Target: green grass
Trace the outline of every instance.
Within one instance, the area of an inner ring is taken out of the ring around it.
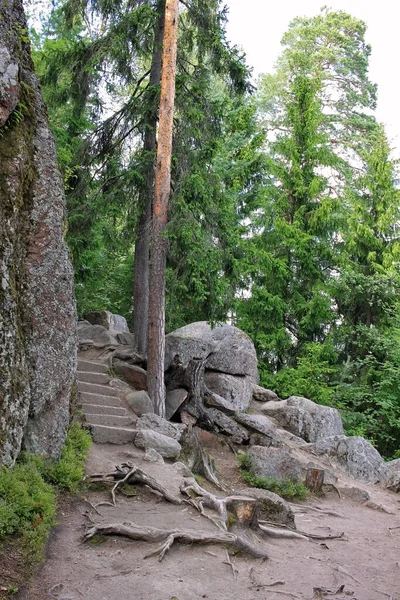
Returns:
[[[241,470],[241,474],[244,481],[250,486],[263,489],[274,492],[284,498],[289,499],[295,498],[302,499],[306,498],[309,491],[303,482],[299,481],[295,478],[287,478],[283,479],[263,477],[258,476],[251,473],[251,458],[246,454],[240,454],[237,457]]]

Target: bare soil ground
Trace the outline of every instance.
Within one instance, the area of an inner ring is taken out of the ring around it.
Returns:
[[[132,498],[118,494],[116,506],[98,506],[99,516],[83,498],[72,500],[63,506],[49,543],[46,561],[28,587],[19,593],[18,600],[193,600],[203,598],[211,600],[281,600],[285,598],[299,598],[307,600],[322,598],[364,600],[400,600],[400,496],[375,486],[360,484],[341,476],[337,486],[341,491],[340,499],[335,491],[322,498],[311,497],[294,507],[298,529],[311,533],[326,534],[344,533],[343,540],[316,541],[267,538],[263,543],[268,549],[270,559],[264,562],[241,555],[229,556],[226,548],[218,545],[198,546],[174,545],[161,563],[154,556],[145,560],[144,556],[158,546],[117,537],[98,538],[84,544],[81,537],[92,522],[132,522],[163,528],[184,528],[213,531],[216,526],[190,507],[171,505],[146,488],[138,485]],[[177,492],[180,479],[171,465],[145,462],[141,451],[131,446],[94,445],[87,466],[88,473],[113,471],[116,465],[131,461],[158,478],[173,491]],[[228,447],[220,445],[212,436],[205,436],[204,442],[216,459],[216,465],[226,484],[237,493],[245,489],[234,457]],[[85,497],[92,504],[110,500],[109,491],[91,490]],[[370,498],[365,502],[366,492]]]

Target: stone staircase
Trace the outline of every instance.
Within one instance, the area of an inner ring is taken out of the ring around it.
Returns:
[[[121,444],[133,442],[137,430],[133,426],[134,416],[119,397],[118,390],[109,385],[111,379],[108,374],[108,365],[85,359],[78,359],[78,371],[77,375],[80,403],[86,422],[90,427],[94,443],[106,443]]]

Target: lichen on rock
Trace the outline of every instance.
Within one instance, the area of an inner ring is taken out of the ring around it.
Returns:
[[[62,231],[65,214],[65,203],[62,180],[57,168],[55,144],[50,131],[37,77],[34,73],[29,44],[17,34],[27,28],[21,0],[4,0],[2,7],[0,26],[0,175],[0,413],[0,462],[9,466],[13,464],[22,446],[33,452],[57,458],[64,441],[69,419],[69,403],[76,370],[76,315],[73,288],[73,273]],[[18,118],[13,118],[18,106]]]

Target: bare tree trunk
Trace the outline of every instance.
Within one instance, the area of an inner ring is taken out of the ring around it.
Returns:
[[[147,166],[146,188],[140,198],[140,214],[138,220],[134,257],[133,308],[133,324],[136,348],[139,354],[146,356],[147,350],[149,295],[149,261],[151,218],[154,193],[155,173],[155,159],[157,143],[157,136],[158,102],[154,101],[151,112],[145,126],[143,149]],[[149,82],[150,89],[160,85],[161,79],[162,54],[165,14],[165,0],[159,0],[157,8],[158,12],[158,17],[155,25],[153,54]],[[152,89],[150,93],[156,93]]]
[[[173,118],[175,93],[178,18],[179,0],[167,0],[166,4],[160,103],[160,110],[155,183],[155,195],[153,212],[152,243],[150,266],[149,322],[148,335],[148,390],[154,404],[154,411],[161,416],[165,415],[164,359],[165,353],[165,280],[167,241],[165,235],[168,219],[168,206],[170,191]]]

